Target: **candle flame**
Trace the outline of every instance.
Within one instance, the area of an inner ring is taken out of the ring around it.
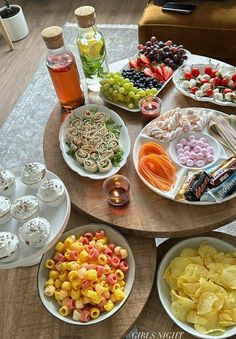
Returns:
[[[119,195],[118,191],[114,190],[113,193],[114,196],[116,197],[120,196]]]

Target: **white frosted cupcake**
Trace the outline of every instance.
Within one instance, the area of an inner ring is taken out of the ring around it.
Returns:
[[[0,172],[0,195],[9,196],[10,196],[14,193],[16,184],[16,180],[15,176],[11,171],[7,170],[3,170],[1,171]]]
[[[23,242],[29,246],[35,248],[39,248],[44,246],[48,239],[50,234],[51,227],[49,221],[44,218],[38,217],[33,219],[32,219],[23,224],[23,225],[19,230],[19,236],[22,242]]]
[[[14,233],[6,232],[0,232],[0,262],[6,262],[14,260],[17,256],[18,255],[17,251],[19,242],[18,238]]]
[[[12,204],[11,209],[11,213],[12,217],[21,222],[25,222],[34,217],[38,216],[39,207],[39,203],[38,198],[32,195],[27,195],[19,198],[15,200]]]
[[[11,216],[10,212],[11,204],[10,200],[6,197],[4,196],[0,196],[0,223],[1,225],[6,223],[10,220]]]
[[[41,183],[42,183],[46,176],[46,169],[45,165],[42,164],[37,162],[33,162],[33,163],[26,164],[21,173],[21,177],[20,178],[23,183],[31,188],[38,188]]]
[[[60,205],[63,201],[65,197],[65,189],[64,185],[61,180],[57,179],[52,179],[45,181],[40,187],[37,195],[40,200],[45,203],[46,203],[51,206],[56,206]]]

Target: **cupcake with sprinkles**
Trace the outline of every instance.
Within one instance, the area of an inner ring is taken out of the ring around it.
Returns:
[[[0,196],[0,225],[5,224],[10,220],[11,216],[10,212],[11,204],[10,200],[6,197],[4,196]]]
[[[45,203],[51,206],[59,206],[63,201],[65,197],[65,189],[64,185],[61,180],[57,179],[49,179],[51,180],[46,180],[40,187],[37,195],[40,200]]]
[[[34,248],[40,248],[44,246],[48,240],[48,239],[50,235],[50,231],[51,227],[49,221],[46,219],[41,217],[37,217],[30,220],[23,224],[23,225],[19,230],[19,236],[21,241],[27,245]]]
[[[16,180],[15,176],[11,171],[7,170],[4,170],[0,171],[0,195],[6,196],[8,197],[12,195],[15,191],[16,184]]]
[[[35,189],[39,188],[40,184],[42,183],[46,176],[46,169],[45,165],[42,164],[37,162],[33,162],[25,165],[21,173],[21,177],[20,178],[23,183],[31,188]]]

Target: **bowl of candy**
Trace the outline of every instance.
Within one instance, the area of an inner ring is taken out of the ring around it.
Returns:
[[[218,339],[227,338],[236,335],[236,285],[235,246],[224,241],[213,237],[194,237],[179,242],[168,251],[162,260],[159,266],[157,276],[157,286],[160,300],[165,310],[171,319],[181,328],[195,337],[200,338],[220,338]]]
[[[206,168],[214,164],[220,157],[221,147],[217,140],[209,135],[201,132],[188,132],[173,140],[170,145],[170,154],[173,160],[179,165],[188,169],[193,169]]]
[[[89,325],[98,323],[110,317],[119,310],[128,298],[133,286],[135,275],[135,261],[130,246],[124,237],[119,232],[108,226],[91,224],[75,228],[63,234],[58,243],[43,256],[38,271],[38,291],[40,299],[47,311],[57,318],[67,323],[75,325]]]

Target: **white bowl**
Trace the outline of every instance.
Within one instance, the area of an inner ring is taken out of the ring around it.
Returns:
[[[175,163],[177,163],[179,166],[184,167],[190,170],[194,169],[197,170],[203,169],[212,166],[221,156],[221,146],[218,141],[208,134],[201,132],[197,132],[192,131],[185,133],[180,136],[174,140],[170,143],[169,152],[169,154]],[[181,139],[186,138],[191,135],[194,135],[195,137],[199,139],[199,138],[203,137],[207,140],[208,144],[214,148],[214,160],[210,163],[209,163],[202,167],[198,167],[194,166],[191,167],[184,164],[181,164],[178,159],[176,151],[176,144],[178,144],[179,143]]]
[[[135,275],[135,261],[130,247],[128,243],[124,237],[114,229],[110,227],[105,225],[90,224],[77,227],[63,234],[59,241],[64,241],[68,236],[73,234],[77,236],[81,235],[87,232],[95,232],[99,230],[103,229],[108,237],[109,241],[114,243],[126,249],[128,253],[127,261],[129,265],[129,269],[125,275],[125,281],[126,283],[124,291],[125,293],[125,298],[121,301],[115,304],[114,308],[109,312],[102,312],[97,319],[92,319],[85,323],[73,320],[72,316],[66,317],[60,316],[58,309],[58,305],[56,301],[53,297],[49,298],[44,295],[44,283],[48,278],[48,274],[49,270],[45,268],[45,261],[50,258],[52,258],[55,251],[54,247],[44,254],[40,263],[38,271],[38,291],[40,299],[42,303],[45,307],[47,311],[57,318],[69,324],[84,326],[95,324],[100,322],[108,318],[118,311],[126,301],[128,298],[133,286]]]
[[[182,322],[175,317],[171,310],[171,302],[170,289],[166,282],[164,278],[164,273],[166,269],[170,263],[172,259],[179,255],[182,250],[187,247],[197,249],[203,241],[207,241],[211,245],[215,247],[218,251],[231,252],[235,251],[235,246],[217,238],[211,237],[194,237],[182,241],[177,244],[170,249],[166,254],[162,260],[159,266],[157,274],[157,287],[160,300],[165,310],[171,319],[181,328],[185,331],[198,338],[209,339],[221,339],[230,337],[236,335],[236,326],[230,327],[226,329],[225,333],[217,335],[205,334],[199,332],[194,329],[194,327],[187,323]]]

